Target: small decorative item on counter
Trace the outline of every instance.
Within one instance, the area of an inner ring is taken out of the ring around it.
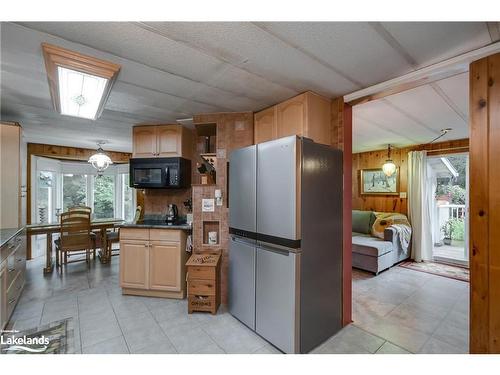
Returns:
[[[193,254],[186,263],[187,270],[188,300],[188,313],[190,314],[194,311],[208,311],[215,315],[220,304],[220,276],[221,254],[204,254]]]
[[[212,232],[208,232],[208,243],[209,245],[213,245],[217,244],[217,232],[215,231],[210,231]]]

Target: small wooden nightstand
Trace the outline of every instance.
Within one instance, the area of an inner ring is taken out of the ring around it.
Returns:
[[[215,315],[220,304],[220,270],[221,258],[220,254],[193,254],[186,263],[187,271],[188,307],[188,313],[190,314],[194,311],[208,311]]]

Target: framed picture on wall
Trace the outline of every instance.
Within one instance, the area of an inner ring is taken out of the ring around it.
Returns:
[[[386,176],[381,168],[374,169],[362,169],[360,179],[360,195],[399,195],[399,168],[397,168],[395,173],[391,177]]]

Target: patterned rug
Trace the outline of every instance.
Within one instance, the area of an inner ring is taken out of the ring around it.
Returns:
[[[457,266],[448,265],[439,263],[429,262],[420,262],[406,261],[408,262],[403,262],[398,266],[421,272],[423,272],[441,276],[459,280],[469,282],[469,269]]]
[[[9,330],[0,331],[2,338],[2,343],[0,347],[0,354],[57,354],[74,353],[73,340],[72,318],[54,322],[39,327],[23,331]]]

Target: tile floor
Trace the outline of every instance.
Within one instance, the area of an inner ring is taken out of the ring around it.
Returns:
[[[83,262],[69,265],[67,272],[61,276],[56,272],[46,278],[42,274],[42,258],[28,262],[27,284],[9,325],[16,329],[22,330],[65,318],[72,318],[76,353],[278,353],[280,352],[231,316],[223,305],[216,316],[201,313],[187,314],[186,301],[129,296],[122,296],[118,283],[119,257],[114,257],[111,267],[95,263],[88,272]],[[353,323],[313,351],[320,353],[466,353],[468,349],[468,284],[463,282],[401,268],[395,267],[375,277],[365,272],[354,270],[353,285]]]

